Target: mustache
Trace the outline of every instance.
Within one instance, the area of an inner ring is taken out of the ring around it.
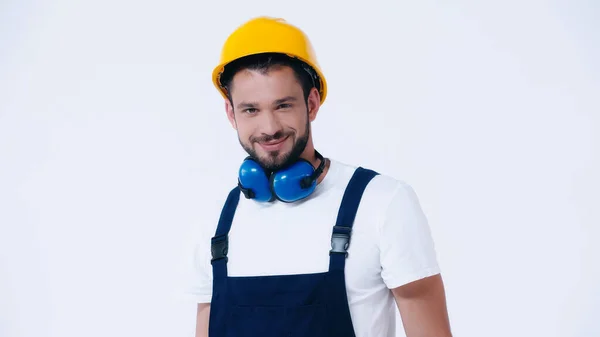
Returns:
[[[258,137],[251,137],[250,140],[252,143],[259,142],[267,142],[274,141],[285,138],[286,137],[292,135],[292,133],[290,132],[285,133],[282,131],[280,131],[272,135],[266,135]]]

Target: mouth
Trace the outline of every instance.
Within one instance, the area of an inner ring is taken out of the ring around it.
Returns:
[[[259,144],[264,150],[269,151],[276,151],[280,149],[288,138],[290,136],[286,136],[286,137],[279,139],[266,142],[259,142]]]

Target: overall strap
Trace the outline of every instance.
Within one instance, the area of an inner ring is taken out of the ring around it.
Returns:
[[[369,183],[378,173],[374,171],[360,167],[358,167],[354,173],[344,193],[335,225],[333,229],[331,240],[330,261],[329,270],[343,270],[345,265],[345,260],[348,254],[347,252],[350,242],[352,228],[363,193]]]
[[[231,190],[221,212],[215,235],[211,240],[211,252],[212,256],[211,263],[213,267],[213,276],[215,280],[221,278],[227,277],[227,268],[228,236],[240,197],[240,191],[237,186]]]

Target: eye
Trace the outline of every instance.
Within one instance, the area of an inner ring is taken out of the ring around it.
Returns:
[[[253,108],[246,108],[248,109],[244,109],[243,112],[245,113],[249,113],[251,114],[257,112],[257,109]]]
[[[278,107],[278,109],[287,109],[292,107],[292,105],[287,103],[282,103],[284,104],[280,104]]]

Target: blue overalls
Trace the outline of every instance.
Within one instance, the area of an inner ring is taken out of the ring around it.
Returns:
[[[240,191],[237,187],[230,192],[223,208],[211,246],[213,274],[213,292],[210,312],[209,337],[282,337],[286,336],[319,337],[355,337],[347,298],[344,269],[353,224],[359,204],[366,186],[379,173],[359,167],[353,175],[344,193],[335,225],[332,232],[329,271],[321,273],[246,277],[229,277],[227,271],[228,235],[240,196]]]

